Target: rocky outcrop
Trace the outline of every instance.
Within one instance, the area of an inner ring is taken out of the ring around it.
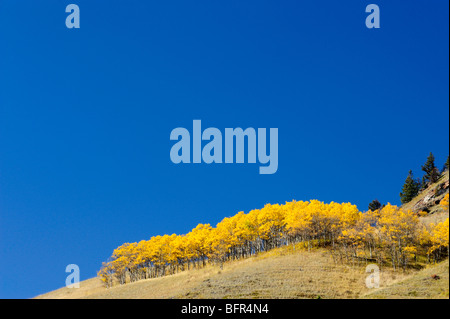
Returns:
[[[425,190],[426,193],[424,197],[417,202],[413,207],[412,210],[416,212],[424,211],[429,213],[432,209],[432,208],[439,204],[444,196],[449,190],[449,181],[448,179],[440,183],[435,187],[431,189]]]

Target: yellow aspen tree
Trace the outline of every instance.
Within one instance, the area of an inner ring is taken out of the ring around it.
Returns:
[[[448,211],[449,209],[449,193],[447,193],[441,201],[440,204],[440,206],[443,210]]]

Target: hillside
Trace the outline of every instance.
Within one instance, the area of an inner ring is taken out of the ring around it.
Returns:
[[[426,299],[449,298],[449,262],[448,259],[437,265],[433,265],[424,269],[386,287],[382,287],[363,295],[362,298],[373,299]]]
[[[442,221],[449,217],[449,212],[442,209],[439,205],[440,201],[444,198],[445,194],[449,194],[449,171],[443,173],[439,180],[424,190],[415,198],[410,202],[402,206],[403,209],[408,210],[412,210],[415,212],[425,211],[428,213],[427,216],[423,217],[422,220],[425,224],[432,223],[437,223]]]
[[[36,297],[37,299],[84,298],[104,298],[139,299],[150,298],[177,299],[206,298],[221,299],[286,298],[293,299],[330,298],[335,299],[378,298],[449,298],[449,264],[447,259],[437,264],[426,264],[424,260],[419,261],[405,271],[395,271],[389,267],[382,267],[380,288],[370,289],[366,287],[365,280],[368,275],[365,271],[366,263],[352,264],[335,263],[329,249],[321,248],[314,248],[310,251],[298,244],[294,250],[293,244],[259,253],[248,258],[225,262],[222,269],[219,265],[208,264],[203,268],[184,271],[162,277],[141,280],[123,285],[116,284],[107,290],[100,278],[94,278],[81,282],[78,289],[62,288]],[[420,222],[427,224],[440,222],[449,217],[449,212],[442,209],[439,204],[443,197],[448,193],[449,183],[449,175],[447,171],[437,183],[430,186],[402,208],[416,212],[427,211],[428,213],[420,218]]]
[[[164,298],[212,298],[216,299],[239,298],[292,298],[296,299],[327,298],[351,299],[360,298],[448,298],[449,289],[448,260],[420,271],[412,270],[405,273],[384,269],[381,273],[381,287],[373,291],[365,287],[365,266],[335,265],[328,251],[320,249],[311,252],[297,251],[285,247],[247,259],[226,264],[222,270],[218,267],[211,266],[198,270],[193,270],[159,278],[143,280],[125,285],[118,285],[106,290],[98,277],[81,282],[79,289],[62,288],[36,297],[38,299],[85,298],[100,298],[104,299],[115,298],[127,299]],[[436,273],[442,278],[436,281],[430,277]]]

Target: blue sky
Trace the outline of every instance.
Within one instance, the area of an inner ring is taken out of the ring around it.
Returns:
[[[430,151],[435,154],[438,166],[442,166],[449,152],[449,82],[448,1],[289,1],[116,1],[58,0],[30,1],[0,0],[0,298],[27,298],[64,286],[66,264],[79,264],[82,279],[91,278],[119,244],[142,240],[158,234],[187,233],[199,223],[217,224],[223,217],[261,207],[266,203],[313,199],[355,203],[363,211],[372,199],[399,204],[399,193],[410,168],[421,178],[420,168]],[[203,127],[279,128],[279,168],[275,175],[258,175],[258,164],[175,165],[170,160],[170,131],[179,126],[192,130],[193,119],[201,119]],[[379,4],[381,12],[381,29],[367,29],[365,7],[370,3]],[[67,29],[65,7],[71,3],[79,4],[81,12],[81,29]]]

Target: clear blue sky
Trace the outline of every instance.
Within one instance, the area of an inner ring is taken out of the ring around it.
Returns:
[[[421,177],[420,168],[431,150],[441,168],[449,152],[449,31],[448,0],[392,1],[260,1],[184,1],[0,0],[0,298],[27,298],[64,286],[66,264],[79,264],[82,279],[91,278],[119,244],[142,240],[158,234],[187,233],[199,223],[217,224],[223,217],[261,207],[266,203],[313,199],[355,203],[363,211],[372,199],[399,204],[399,193],[410,168]],[[170,131],[177,127],[191,128],[193,119],[201,119],[204,127],[279,128],[279,169],[275,175],[258,175],[258,164],[176,165],[170,161]],[[365,6],[371,3],[379,4],[381,11],[381,28],[368,30],[365,25]],[[71,3],[79,4],[81,12],[81,29],[67,29],[65,7]]]

